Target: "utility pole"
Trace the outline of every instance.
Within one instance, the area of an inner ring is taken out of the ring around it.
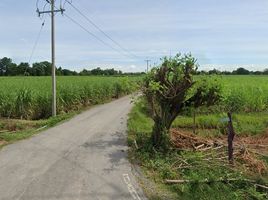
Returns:
[[[57,112],[56,113],[57,104],[56,97],[57,99],[56,90],[56,76],[55,57],[55,13],[60,12],[63,14],[63,12],[66,10],[62,8],[55,10],[55,0],[47,0],[45,1],[51,5],[51,10],[49,11],[39,11],[38,7],[37,10],[37,12],[39,16],[43,14],[50,14],[51,16],[51,52],[52,70],[52,116],[56,116]]]
[[[52,116],[56,116],[56,103],[57,105],[56,98],[56,83],[55,66],[55,23],[54,6],[54,0],[51,0],[51,48],[52,66]]]
[[[148,59],[144,61],[147,63],[147,74],[149,71],[149,62],[152,61]]]

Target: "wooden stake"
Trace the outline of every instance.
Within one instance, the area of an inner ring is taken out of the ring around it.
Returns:
[[[233,156],[233,142],[235,135],[234,129],[233,127],[232,116],[231,112],[228,112],[228,117],[229,119],[227,128],[228,130],[228,155],[229,163],[232,164],[233,164],[234,159]]]

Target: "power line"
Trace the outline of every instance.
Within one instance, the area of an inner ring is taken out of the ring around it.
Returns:
[[[41,27],[39,31],[35,41],[34,44],[33,48],[30,55],[29,62],[28,61],[29,65],[31,61],[34,53],[36,49],[38,43],[41,35],[41,33],[45,24],[45,20],[44,20],[41,25]]]
[[[37,36],[32,49],[29,60],[28,61],[29,65],[31,61],[37,46],[40,39],[41,33],[43,29],[45,24],[45,20],[44,20],[41,25],[40,29]],[[24,75],[26,75],[27,71],[27,67],[24,72]]]
[[[92,22],[94,21],[92,20],[83,13],[69,1],[68,0],[65,2],[69,3],[70,6],[74,9],[82,16],[92,25],[97,29],[106,37],[110,40],[121,49],[130,55],[136,58],[138,58],[138,56],[134,54],[127,49],[125,48],[120,44],[116,41],[99,27],[96,23]]]
[[[126,56],[124,57],[129,57],[131,56],[127,55],[121,51],[115,48],[108,43],[106,42],[100,38],[95,34],[90,31],[74,19],[65,13],[64,12],[64,16],[65,16],[75,24],[85,31],[93,37],[104,45],[112,49],[120,54]]]

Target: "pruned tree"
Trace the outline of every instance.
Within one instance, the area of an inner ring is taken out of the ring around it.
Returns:
[[[189,54],[184,55],[178,54],[174,57],[164,58],[162,64],[158,67],[153,68],[147,75],[144,82],[143,92],[150,107],[151,111],[151,116],[154,121],[154,125],[152,133],[152,139],[153,145],[157,148],[167,148],[169,143],[169,130],[173,122],[176,118],[186,107],[202,105],[206,102],[212,105],[211,99],[218,99],[210,89],[210,95],[203,95],[203,93],[197,88],[194,93],[191,89],[195,83],[193,76],[196,73],[197,69],[196,59]]]

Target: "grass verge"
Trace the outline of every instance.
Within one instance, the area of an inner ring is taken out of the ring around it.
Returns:
[[[258,113],[243,113],[233,114],[233,123],[235,130],[237,134],[246,136],[253,135],[257,135],[263,133],[268,126],[268,112],[260,112]],[[206,136],[211,136],[213,137],[219,135],[226,134],[225,128],[227,123],[222,120],[228,116],[224,113],[220,114],[201,114],[196,117],[196,123],[197,133],[202,134]],[[189,129],[193,129],[193,117],[189,116],[180,116],[174,121],[173,126],[174,128]]]
[[[11,143],[28,138],[44,130],[54,126],[67,120],[71,118],[77,114],[81,112],[82,111],[76,111],[78,112],[73,112],[59,115],[45,120],[39,120],[35,121],[27,120],[5,119],[0,119],[0,148]]]

